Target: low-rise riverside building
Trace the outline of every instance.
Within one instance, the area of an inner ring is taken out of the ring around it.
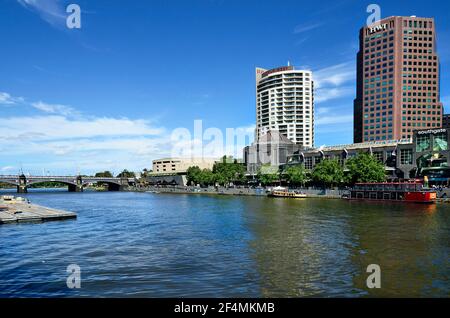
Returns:
[[[405,174],[409,179],[409,172],[413,167],[404,167],[404,165],[397,165],[397,158],[400,158],[399,153],[406,151],[409,153],[412,149],[412,143],[411,139],[403,139],[405,140],[382,141],[378,141],[362,143],[331,146],[327,146],[311,149],[300,150],[289,156],[286,166],[293,165],[303,164],[306,170],[313,170],[316,165],[325,159],[337,160],[341,165],[345,165],[345,161],[353,157],[362,152],[369,153],[385,165],[385,169],[389,178],[404,178]]]
[[[281,170],[290,165],[302,164],[306,170],[313,170],[318,163],[326,159],[336,159],[344,166],[345,161],[355,156],[359,153],[369,153],[384,164],[388,179],[412,179],[427,176],[431,183],[440,184],[448,184],[450,180],[450,129],[438,128],[439,129],[415,130],[412,138],[396,140],[376,141],[344,145],[326,146],[315,148],[301,148],[293,146],[283,138],[275,138],[268,136],[263,144],[254,143],[244,149],[244,160],[247,165],[247,171],[249,175],[255,175],[262,164],[278,165]]]
[[[212,169],[214,165],[220,159],[214,158],[164,158],[162,159],[157,159],[152,161],[152,171],[147,178],[148,183],[156,185],[158,184],[165,185],[186,185],[187,181],[186,174],[189,167],[197,166],[201,169]]]

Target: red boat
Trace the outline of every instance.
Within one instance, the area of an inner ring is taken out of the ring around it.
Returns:
[[[358,183],[350,190],[349,194],[342,196],[345,198],[352,200],[366,200],[389,201],[397,201],[421,203],[435,203],[437,195],[434,190],[424,187],[422,183],[414,182],[404,182],[402,183]]]

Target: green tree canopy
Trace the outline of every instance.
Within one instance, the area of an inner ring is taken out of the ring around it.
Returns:
[[[231,182],[239,182],[237,183],[245,182],[245,173],[246,169],[245,169],[244,165],[238,163],[234,160],[229,160],[224,156],[222,162],[218,162],[214,164],[213,168],[213,172],[216,178],[216,182],[222,185],[227,185]]]
[[[340,183],[343,181],[344,173],[342,167],[337,160],[326,159],[315,165],[315,166],[311,176],[313,181],[314,182],[321,185],[331,187]]]
[[[187,169],[187,172],[186,176],[188,183],[190,183],[196,185],[200,183],[200,179],[201,169],[197,166],[192,166]]]
[[[349,170],[346,174],[346,179],[350,184],[365,182],[384,182],[386,179],[384,165],[377,160],[369,154],[365,153],[359,153],[358,155],[352,158],[348,159],[346,163],[346,168]]]
[[[106,171],[102,172],[97,172],[95,175],[96,178],[112,178],[113,176],[113,174],[109,171]]]
[[[141,177],[144,178],[148,177],[148,175],[153,171],[151,170],[146,169],[148,168],[144,168],[142,172],[142,173]]]
[[[215,176],[211,170],[209,169],[203,169],[200,173],[198,183],[202,185],[203,186],[214,185],[215,181]]]
[[[274,166],[269,165],[271,164],[265,164],[267,165],[262,165],[258,170],[257,177],[260,182],[264,185],[269,185],[279,181],[280,177],[278,167]]]
[[[122,172],[117,175],[118,178],[133,178],[135,177],[135,173],[131,171],[129,171],[126,169],[125,168]]]
[[[291,166],[287,168],[283,171],[283,175],[286,180],[287,181],[291,184],[296,185],[302,185],[305,183],[306,179],[306,173],[304,168],[303,165],[299,164],[300,165]]]

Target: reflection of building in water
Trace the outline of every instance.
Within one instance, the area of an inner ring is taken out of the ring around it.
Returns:
[[[297,200],[269,199],[245,200],[245,210],[255,217],[245,219],[250,221],[247,227],[252,234],[252,239],[249,244],[252,257],[254,261],[252,267],[258,272],[261,297],[314,297],[347,295],[347,293],[358,293],[361,291],[353,290],[352,276],[356,274],[357,268],[351,261],[353,243],[347,219],[338,217],[334,210],[341,211],[348,206],[346,201],[322,200],[316,200],[312,203],[308,200]]]
[[[367,291],[369,297],[437,297],[448,294],[445,283],[438,284],[445,281],[447,268],[444,264],[447,258],[437,251],[444,246],[442,239],[441,229],[442,225],[439,221],[439,213],[434,213],[437,209],[446,208],[435,205],[392,203],[388,206],[380,203],[360,203],[351,206],[352,217],[347,220],[352,236],[357,239],[355,252],[350,260],[360,269],[353,278],[354,287]],[[381,269],[381,288],[367,289],[366,280],[370,274],[366,271],[368,264],[378,264]]]

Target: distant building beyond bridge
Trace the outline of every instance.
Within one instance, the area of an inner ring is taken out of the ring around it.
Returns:
[[[17,193],[26,193],[29,186],[36,184],[47,182],[51,182],[60,183],[68,185],[69,192],[82,192],[87,185],[97,183],[108,184],[108,191],[118,191],[123,190],[123,188],[136,183],[136,178],[118,178],[96,177],[74,176],[27,176],[23,175],[0,175],[0,183],[10,184],[17,187]]]

